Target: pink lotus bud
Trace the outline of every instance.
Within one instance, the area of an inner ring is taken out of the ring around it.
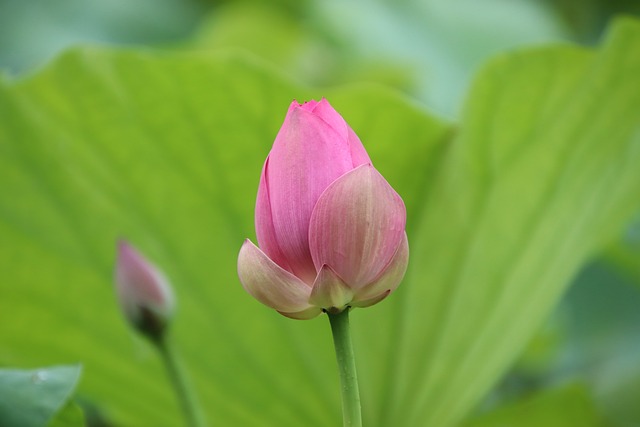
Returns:
[[[259,248],[247,239],[241,249],[238,261],[238,273],[244,288],[259,301],[289,317],[302,319],[313,318],[322,311],[339,312],[348,306],[366,307],[382,300],[399,285],[408,264],[408,244],[405,232],[406,212],[403,201],[374,167],[358,137],[326,99],[301,104],[292,103],[263,168],[257,197],[255,223]]]
[[[168,281],[162,273],[132,246],[122,239],[118,244],[118,251],[115,269],[115,282],[117,295],[122,309],[128,321],[139,331],[152,338],[160,338],[164,332],[172,316],[174,307],[174,297]]]

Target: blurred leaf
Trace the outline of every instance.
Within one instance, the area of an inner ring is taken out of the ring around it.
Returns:
[[[41,368],[33,370],[0,369],[0,424],[4,427],[40,427],[46,425],[68,402],[79,380],[81,371],[81,366],[57,366],[59,367]],[[72,426],[81,424],[66,424]]]
[[[637,219],[627,231],[626,235],[608,247],[604,253],[604,259],[620,271],[634,284],[640,287],[640,220]]]
[[[85,418],[82,410],[79,405],[74,402],[69,401],[58,413],[51,421],[48,425],[48,427],[85,427]]]
[[[404,302],[399,327],[402,335],[392,358],[396,363],[389,375],[390,390],[385,397],[382,426],[404,413],[409,414],[407,425],[449,426],[457,421],[482,396],[535,331],[579,267],[637,211],[640,199],[640,92],[636,91],[640,57],[640,25],[630,20],[620,20],[597,53],[565,46],[513,53],[496,58],[481,72],[471,90],[459,136],[449,149],[432,192],[427,197],[418,234],[413,236],[412,265],[409,274],[410,285],[400,289],[399,296]]]
[[[566,339],[566,326],[563,320],[557,312],[546,320],[542,327],[538,329],[521,353],[513,368],[522,374],[529,376],[537,376],[549,369],[549,365],[557,359],[560,344]]]
[[[284,70],[297,81],[305,84],[322,85],[358,81],[365,81],[382,83],[409,91],[416,77],[407,68],[385,58],[365,61],[354,59],[348,39],[339,44],[323,27],[322,23],[313,23],[271,5],[258,2],[233,2],[218,8],[204,21],[192,39],[178,47],[197,50],[242,49],[252,53]]]
[[[251,59],[233,55],[166,54],[87,49],[70,52],[30,79],[0,88],[0,215],[2,294],[0,361],[30,363],[80,358],[87,371],[81,392],[103,406],[102,414],[123,425],[174,425],[179,414],[157,359],[143,341],[131,340],[117,309],[110,284],[115,238],[124,234],[167,272],[177,289],[178,314],[172,331],[210,418],[220,425],[324,426],[339,423],[339,391],[328,325],[324,317],[307,323],[286,319],[246,296],[235,276],[236,255],[244,237],[253,237],[253,208],[259,171],[291,99],[327,96],[359,135],[379,169],[406,200],[413,262],[405,284],[383,304],[354,313],[353,320],[367,426],[451,426],[461,419],[517,355],[561,293],[568,280],[600,242],[615,235],[639,203],[630,197],[640,190],[638,118],[640,95],[633,90],[639,62],[640,28],[623,20],[600,52],[593,53],[570,47],[554,47],[508,55],[493,61],[476,80],[458,139],[449,143],[450,128],[401,97],[379,88],[360,86],[318,93],[295,85]]]
[[[259,56],[264,59],[284,67],[291,65],[296,61],[304,61],[301,55],[313,45],[312,39],[301,24],[282,10],[261,3],[233,2],[218,8],[204,21],[190,43],[193,47],[214,49],[227,48],[243,48]]]
[[[595,427],[603,427],[603,422],[595,407],[594,403],[583,386],[573,384],[563,387],[545,391],[498,408],[492,411],[474,418],[467,422],[463,423],[462,427]]]
[[[373,61],[404,65],[414,78],[412,95],[425,102],[436,111],[457,117],[464,97],[474,72],[490,56],[516,47],[566,39],[566,32],[558,20],[544,2],[532,1],[488,0],[479,1],[473,0],[405,0],[400,2],[387,0],[354,0],[347,2],[336,0],[315,1],[314,23],[328,33],[341,40],[345,54],[343,68],[352,64],[367,64]]]
[[[618,374],[611,369],[605,370],[606,374],[612,375],[612,378],[602,378],[599,391],[601,394],[600,399],[603,413],[615,426],[626,427],[632,427],[636,425],[640,422],[640,408],[638,404],[640,400],[640,370],[637,366],[637,357],[622,369],[618,368]],[[635,355],[639,353],[636,348]]]
[[[9,244],[0,245],[0,266],[10,280],[0,282],[3,305],[0,316],[3,325],[1,359],[7,361],[61,360],[70,356],[83,360],[87,373],[82,390],[88,398],[104,405],[103,414],[124,425],[172,425],[178,423],[177,409],[156,356],[141,342],[132,343],[113,296],[111,280],[116,237],[126,235],[166,271],[177,289],[178,315],[172,332],[211,419],[223,425],[331,425],[340,419],[339,386],[327,320],[296,323],[260,305],[243,291],[236,276],[236,255],[244,238],[253,236],[253,208],[261,166],[292,98],[307,99],[310,94],[244,57],[172,54],[166,55],[87,49],[68,53],[35,77],[6,89],[0,98],[0,186],[0,233]],[[326,94],[358,132],[381,170],[403,196],[412,215],[418,211],[424,181],[438,158],[435,154],[449,129],[393,93],[362,86]]]
[[[561,366],[556,369],[556,373],[581,377],[582,381],[588,384],[601,412],[612,425],[618,427],[632,427],[640,423],[640,373],[640,309],[640,291],[618,270],[612,269],[610,264],[597,259],[581,272],[577,280],[580,286],[572,286],[563,303],[564,309],[571,317]]]
[[[124,0],[58,0],[54,2],[36,0],[27,2],[17,1],[0,1],[0,67],[12,73],[22,73],[29,72],[42,65],[64,49],[81,42],[133,44],[142,45],[163,43],[188,36],[205,9],[199,0],[139,0],[135,2]]]
[[[616,15],[627,14],[640,15],[640,4],[634,0],[547,0],[548,3],[553,6],[557,13],[571,28],[577,38],[593,43],[601,35],[610,19]]]

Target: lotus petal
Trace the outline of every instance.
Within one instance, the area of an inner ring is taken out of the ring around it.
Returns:
[[[381,273],[379,277],[372,282],[359,289],[355,296],[352,306],[364,307],[374,304],[380,300],[369,303],[366,302],[375,299],[382,294],[385,297],[395,290],[401,282],[405,274],[408,265],[409,253],[408,239],[405,232],[404,237],[397,249],[396,253],[386,267]]]
[[[309,245],[314,264],[318,270],[327,263],[351,288],[356,290],[372,282],[387,266],[405,235],[406,213],[404,203],[400,197],[374,167],[367,164],[350,171],[331,184],[320,197],[312,213],[309,230]]]
[[[310,307],[308,300],[311,292],[311,288],[291,273],[283,269],[274,262],[247,238],[241,248],[238,259],[238,275],[245,290],[255,298],[265,305],[281,312],[297,312],[305,310]]]
[[[309,301],[312,304],[330,312],[335,311],[341,311],[353,298],[353,292],[333,270],[327,265],[323,265],[314,283]]]

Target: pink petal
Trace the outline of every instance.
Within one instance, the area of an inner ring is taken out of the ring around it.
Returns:
[[[340,114],[333,108],[325,98],[322,98],[313,108],[311,111],[334,129],[341,139],[344,141],[348,141],[348,132],[349,128],[347,124]]]
[[[258,189],[255,213],[255,225],[258,244],[261,250],[274,262],[284,269],[288,271],[292,272],[287,260],[280,249],[275,232],[271,210],[271,205],[267,177],[269,165],[269,156],[264,164]]]
[[[352,305],[360,307],[365,307],[375,304],[395,290],[401,282],[405,274],[408,265],[409,253],[408,239],[405,232],[404,237],[400,243],[395,254],[378,278],[374,279],[374,281],[364,286],[357,291]]]
[[[322,308],[330,312],[336,311],[339,312],[353,299],[353,292],[333,270],[328,265],[323,265],[319,273],[313,286],[309,302],[314,305]]]
[[[311,111],[317,115],[334,129],[344,141],[347,141],[350,147],[350,152],[353,168],[364,164],[371,163],[369,156],[361,142],[353,130],[348,125],[341,115],[335,110],[325,98],[315,104]]]
[[[318,101],[315,100],[315,99],[311,99],[313,100],[303,102],[302,104],[299,104],[295,101],[293,101],[289,107],[289,112],[295,108],[302,108],[303,110],[312,111],[318,105]]]
[[[362,165],[333,182],[320,197],[312,213],[309,230],[309,245],[314,264],[318,269],[327,263],[352,289],[357,289],[369,283],[380,274],[394,255],[404,235],[406,212],[404,204],[400,197],[372,165]]]
[[[305,310],[312,306],[307,302],[312,289],[292,274],[280,267],[270,259],[257,247],[247,239],[241,248],[238,259],[238,275],[245,290],[263,304],[276,310],[284,312],[297,312]]]
[[[275,141],[269,157],[267,178],[273,225],[278,244],[289,265],[288,270],[309,284],[315,279],[316,271],[309,249],[308,238],[308,230],[311,213],[319,196],[329,184],[352,168],[352,163],[349,144],[342,140],[335,130],[319,117],[311,112],[301,108],[294,108],[288,115]]]

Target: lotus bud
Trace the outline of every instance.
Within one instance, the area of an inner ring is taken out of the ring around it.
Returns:
[[[409,251],[405,230],[406,212],[402,199],[375,168],[358,137],[326,99],[301,104],[292,103],[263,167],[256,200],[255,223],[258,246],[247,239],[241,248],[238,259],[238,276],[246,291],[264,304],[291,318],[310,319],[322,312],[338,313],[348,307],[367,307],[382,300],[397,288],[406,271]]]
[[[118,242],[118,250],[115,271],[115,283],[117,296],[121,307],[126,318],[133,327],[151,339],[161,339],[171,319],[174,309],[174,298],[172,290],[168,281],[162,272],[126,241],[122,240]]]

